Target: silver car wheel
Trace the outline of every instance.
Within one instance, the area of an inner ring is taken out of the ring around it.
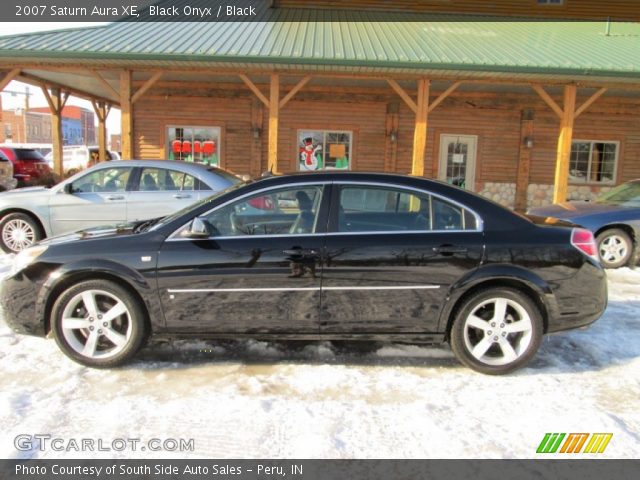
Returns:
[[[32,225],[21,219],[16,218],[9,221],[5,224],[2,230],[2,238],[5,245],[15,252],[20,251],[32,245],[36,239],[36,233]]]
[[[610,263],[617,263],[622,261],[627,256],[628,250],[627,242],[621,236],[614,234],[606,237],[600,242],[599,251],[600,258],[604,261]]]
[[[132,332],[132,322],[130,313],[124,302],[113,294],[102,290],[86,290],[74,296],[67,304],[63,311],[61,322],[62,333],[69,346],[76,352],[85,357],[93,359],[103,359],[113,357],[125,349],[130,341]]]
[[[502,366],[514,362],[526,352],[532,340],[533,325],[530,317],[524,307],[514,300],[496,296],[479,304],[467,317],[464,322],[463,336],[466,349],[470,352],[473,357],[484,364],[494,366]]]

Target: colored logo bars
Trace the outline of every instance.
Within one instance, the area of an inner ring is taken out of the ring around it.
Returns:
[[[604,452],[612,437],[613,433],[572,433],[568,434],[562,433],[546,433],[542,441],[538,447],[535,453],[588,453],[595,454]]]

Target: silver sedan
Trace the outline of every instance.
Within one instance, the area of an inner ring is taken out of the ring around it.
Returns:
[[[83,171],[63,181],[51,188],[31,187],[0,193],[0,248],[8,253],[18,252],[43,238],[97,226],[123,224],[167,215],[211,194],[229,187],[241,181],[238,177],[221,169],[198,164],[163,160],[135,160],[103,163]]]

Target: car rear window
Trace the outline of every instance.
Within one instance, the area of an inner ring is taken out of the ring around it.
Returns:
[[[45,158],[37,151],[33,149],[14,148],[17,159],[23,161],[29,161],[46,162]]]

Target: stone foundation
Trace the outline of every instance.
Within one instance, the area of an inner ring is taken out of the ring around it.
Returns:
[[[529,184],[527,192],[527,199],[528,207],[536,207],[545,206],[553,203],[553,185],[545,184]],[[588,200],[593,201],[600,194],[608,191],[613,188],[609,186],[579,185],[569,185],[568,192],[568,200]]]
[[[515,204],[516,183],[506,183],[486,182],[483,184],[478,185],[478,193],[500,204],[509,208],[513,208]]]

